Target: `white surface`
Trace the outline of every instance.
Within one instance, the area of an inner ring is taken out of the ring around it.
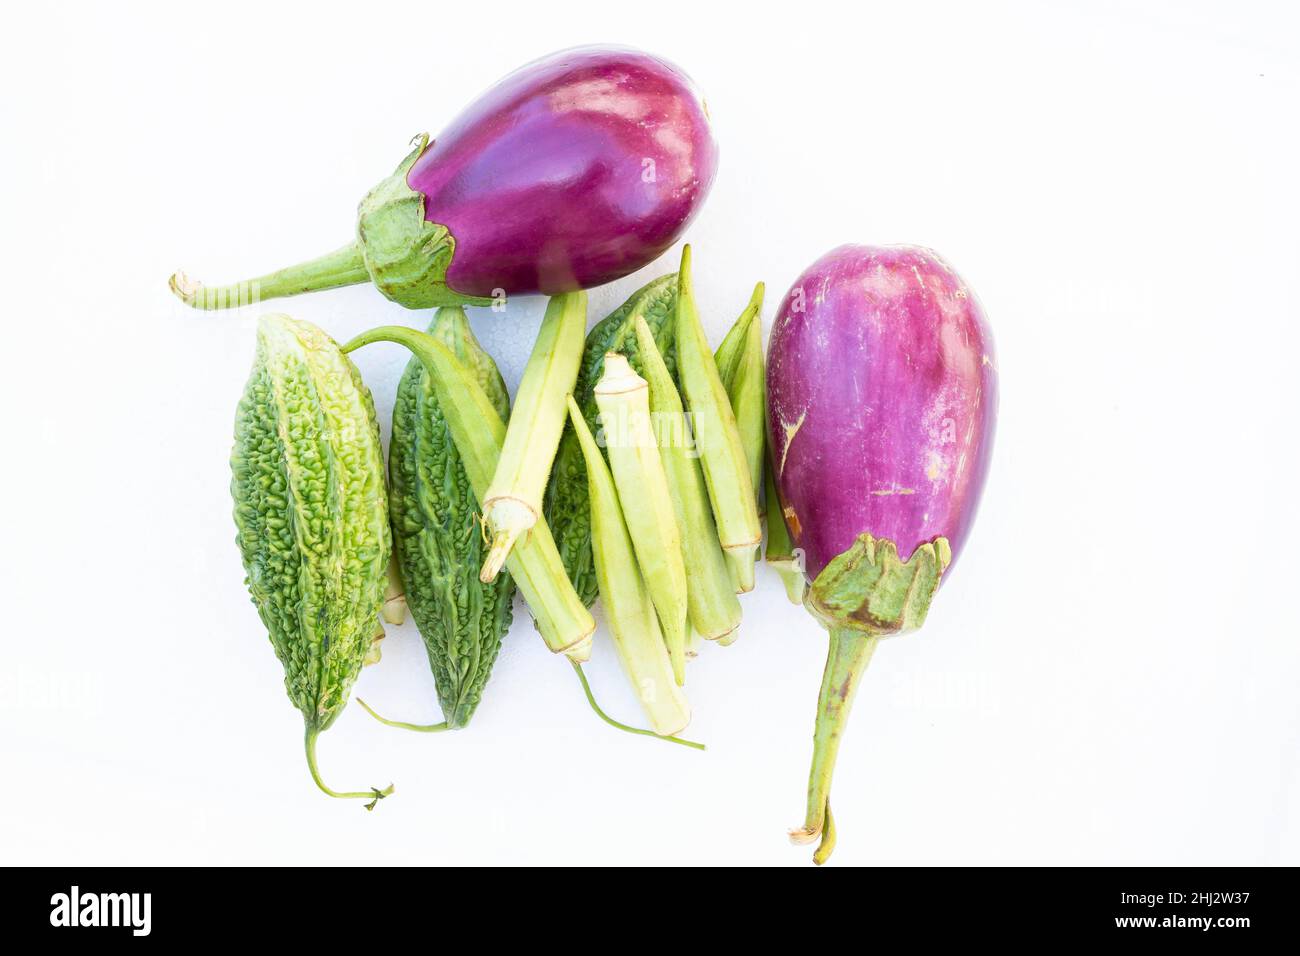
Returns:
[[[0,55],[5,333],[2,587],[8,612],[0,677],[0,861],[35,863],[723,863],[808,865],[810,849],[787,846],[785,828],[799,823],[825,637],[764,570],[736,646],[707,649],[688,680],[705,755],[609,731],[589,713],[568,664],[547,654],[521,609],[471,729],[432,738],[383,729],[353,705],[321,742],[322,771],[337,787],[398,784],[374,814],[318,794],[302,762],[301,724],[242,584],[227,494],[232,415],[251,360],[254,315],[197,315],[170,301],[164,279],[176,267],[222,282],[333,248],[350,236],[355,201],[402,157],[411,134],[438,126],[506,70],[554,49],[594,40],[633,43],[683,65],[704,89],[723,150],[719,179],[691,238],[703,311],[715,342],[764,278],[769,308],[813,258],[840,242],[921,242],[942,252],[980,295],[998,338],[1002,399],[998,444],[983,509],[966,553],[921,634],[884,645],[863,684],[834,785],[840,863],[1300,863],[1300,622],[1297,617],[1297,240],[1300,80],[1296,7],[1286,4],[847,5],[583,4],[552,3],[337,5],[294,17],[271,4],[94,8],[61,19],[28,5]],[[394,716],[437,719],[433,685],[415,629],[407,624],[358,683],[361,695]],[[344,338],[376,323],[425,321],[363,286],[274,305]],[[540,300],[474,321],[513,385],[540,317]],[[641,720],[602,631],[590,674],[612,712]],[[358,357],[385,419],[404,354],[375,346]],[[673,256],[592,295],[594,321],[675,261]]]

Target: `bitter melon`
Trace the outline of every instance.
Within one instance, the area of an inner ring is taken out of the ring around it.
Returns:
[[[395,551],[410,611],[424,640],[447,728],[467,725],[480,700],[502,640],[511,625],[514,583],[508,573],[502,573],[490,584],[481,584],[478,577],[484,550],[481,531],[476,522],[478,503],[423,362],[412,356],[399,384],[394,411],[389,463],[391,519]],[[463,310],[452,307],[439,310],[428,330],[472,370],[502,420],[509,417],[509,397],[497,367],[476,340]]]
[[[642,373],[635,332],[635,316],[640,313],[650,328],[669,372],[675,374],[675,346],[674,323],[677,294],[677,274],[671,273],[653,280],[633,294],[625,303],[591,329],[586,340],[582,362],[572,394],[593,434],[598,430],[594,388],[603,373],[606,352],[623,353],[637,372]],[[566,571],[584,605],[591,607],[598,595],[598,584],[592,556],[590,506],[586,466],[580,443],[571,423],[567,425],[555,456],[545,500],[544,511]]]
[[[237,410],[234,447],[231,458],[235,524],[248,587],[284,671],[287,694],[305,718],[307,763],[317,785],[330,796],[370,798],[370,807],[393,789],[337,793],[322,782],[314,760],[316,739],[341,713],[375,635],[385,591],[390,539],[382,454],[372,398],[355,368],[330,337],[313,325],[281,315],[267,315],[260,320],[254,366]]]

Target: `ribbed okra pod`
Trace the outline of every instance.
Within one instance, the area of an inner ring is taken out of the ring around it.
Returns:
[[[685,246],[680,267],[676,324],[678,373],[691,421],[721,546],[728,552],[752,553],[761,539],[755,492],[742,440],[731,405],[703,331],[693,297],[690,246]]]
[[[425,363],[475,495],[482,502],[500,456],[507,428],[476,378],[476,374],[435,338],[406,327],[384,326],[362,334],[343,347],[347,352],[373,342],[389,341],[404,345]],[[545,643],[554,652],[562,652],[579,663],[589,659],[594,621],[568,579],[546,522],[539,519],[529,534],[517,542],[507,558],[507,566],[527,604]]]
[[[599,591],[618,656],[635,689],[643,709],[656,733],[663,735],[679,733],[690,721],[690,706],[677,683],[652,600],[637,564],[637,558],[616,490],[614,480],[576,402],[568,398],[569,415],[582,450],[588,472],[593,555]]]
[[[762,487],[765,429],[765,391],[761,323],[760,315],[764,296],[764,284],[760,282],[756,286],[749,302],[715,354],[715,363],[728,396],[740,435],[751,482],[756,494],[756,504],[761,516],[762,503],[757,496]],[[737,550],[728,553],[730,569],[738,591],[746,592],[753,589],[756,548],[745,551]]]
[[[802,606],[807,583],[802,564],[795,557],[793,545],[776,490],[770,462],[766,462],[764,466],[767,538],[765,560],[781,576],[789,601]]]
[[[708,499],[708,493],[699,459],[695,452],[679,394],[647,323],[638,315],[635,327],[642,369],[649,386],[649,401],[670,493],[681,534],[683,558],[687,577],[688,616],[692,631],[705,639],[716,640],[736,630],[740,623],[742,612],[718,537]]]
[[[405,600],[404,587],[397,564],[396,553],[390,559],[387,571],[387,581],[383,604],[381,610],[381,617],[386,624],[401,625],[405,622],[407,606]]]
[[[653,332],[661,353],[670,371],[675,369],[675,307],[677,292],[677,276],[675,272],[654,279],[635,292],[617,309],[593,326],[587,337],[582,363],[572,394],[582,411],[589,430],[595,430],[598,412],[592,392],[603,370],[604,355],[610,350],[626,355],[634,368],[639,368],[633,322],[634,316],[642,316]],[[598,590],[590,544],[588,485],[585,462],[574,431],[570,426],[565,430],[554,460],[545,503],[545,514],[555,536],[557,547],[576,591],[589,608],[595,601]]]
[[[574,386],[583,352],[586,329],[587,293],[579,291],[555,296],[549,302],[531,355],[522,377],[498,462],[482,501],[486,521],[492,533],[492,543],[480,574],[484,583],[494,580],[519,536],[535,526],[542,513],[543,497],[566,417],[565,399]]]
[[[686,570],[682,554],[682,539],[650,413],[648,385],[619,353],[606,354],[603,373],[594,390],[613,478],[621,502],[625,503],[624,518],[636,554],[636,558],[658,616],[677,682],[684,683],[686,630],[688,607]]]

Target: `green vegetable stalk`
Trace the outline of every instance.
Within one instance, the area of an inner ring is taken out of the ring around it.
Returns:
[[[648,385],[620,354],[606,354],[603,374],[594,391],[604,431],[606,448],[619,500],[628,504],[622,514],[635,551],[636,559],[658,616],[677,684],[684,684],[686,628],[688,610],[687,581],[681,536],[650,413]]]
[[[479,578],[485,583],[493,581],[518,537],[534,526],[541,515],[547,482],[565,423],[565,399],[574,386],[582,355],[587,313],[587,293],[580,291],[554,296],[549,302],[534,348],[521,380],[496,469],[482,502],[484,515],[494,537]]]
[[[716,641],[736,631],[741,621],[741,608],[728,571],[726,558],[718,539],[701,465],[692,445],[681,399],[648,325],[641,316],[637,316],[635,328],[643,372],[649,385],[650,408],[656,428],[659,447],[680,532],[687,583],[688,615],[693,636]]]
[[[764,284],[760,282],[756,286],[750,301],[714,355],[721,380],[727,392],[740,435],[752,486],[757,494],[762,489],[765,431],[765,391],[761,323],[760,315],[764,296]],[[744,593],[754,588],[755,549],[731,551],[727,554],[736,589]],[[761,501],[755,497],[761,515]]]
[[[474,370],[462,363],[444,344],[431,336],[406,327],[384,326],[361,334],[343,347],[346,352],[377,341],[389,341],[404,345],[423,362],[475,495],[481,502],[496,470],[506,431],[505,424],[481,385]],[[564,652],[570,659],[581,663],[589,658],[595,624],[566,575],[547,522],[539,519],[529,534],[520,539],[507,557],[508,570],[528,605],[543,640],[553,652]]]
[[[633,321],[639,315],[649,326],[670,373],[675,369],[675,313],[677,293],[677,274],[672,273],[653,280],[632,294],[624,304],[594,326],[588,335],[580,369],[572,394],[582,411],[589,430],[596,431],[598,411],[592,390],[602,374],[605,353],[613,351],[626,355],[635,370],[641,371]],[[590,513],[586,466],[574,429],[566,427],[554,461],[545,501],[545,512],[566,570],[584,604],[590,607],[596,599],[598,591],[590,540]]]
[[[254,367],[238,407],[231,463],[237,539],[251,596],[284,669],[286,691],[304,716],[306,758],[314,782],[331,797],[367,799],[369,810],[394,788],[339,793],[323,783],[316,762],[316,739],[343,711],[353,684],[373,646],[385,592],[390,545],[383,463],[373,402],[358,373],[333,340],[315,326],[280,315],[265,315],[259,323]]]
[[[678,374],[689,411],[720,542],[727,553],[752,554],[761,539],[755,492],[742,439],[731,404],[701,326],[692,291],[690,246],[686,246],[683,251],[679,275],[676,327]]]
[[[686,727],[690,718],[690,707],[678,685],[648,589],[638,569],[635,551],[624,517],[614,480],[577,404],[570,397],[568,404],[569,413],[588,471],[590,487],[592,546],[599,591],[618,655],[632,683],[637,688],[639,700],[656,734],[673,735]]]
[[[390,519],[401,580],[409,582],[405,597],[425,644],[445,721],[430,725],[400,725],[430,732],[466,726],[477,708],[503,638],[511,625],[514,582],[507,573],[491,583],[481,583],[478,572],[485,546],[474,519],[479,505],[429,374],[420,358],[412,356],[398,386],[390,447]],[[473,372],[495,411],[502,417],[509,416],[509,396],[494,362],[477,342],[462,308],[449,306],[438,311],[428,331]]]

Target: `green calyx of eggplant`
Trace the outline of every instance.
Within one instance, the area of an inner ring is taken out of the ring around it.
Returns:
[[[948,539],[941,537],[917,548],[906,562],[900,560],[895,542],[863,532],[850,547],[830,561],[807,589],[804,606],[829,630],[828,654],[818,701],[812,764],[809,777],[805,823],[789,833],[792,842],[799,845],[820,841],[813,858],[819,866],[828,859],[836,843],[836,830],[828,799],[839,746],[860,681],[881,638],[920,628],[945,570],[952,560]]]
[[[941,537],[918,547],[907,561],[900,560],[895,542],[863,532],[850,547],[829,562],[807,589],[804,602],[809,612],[829,630],[842,629],[861,632],[865,636],[882,637],[914,630],[922,626],[944,571],[952,560],[948,539]]]
[[[408,308],[417,309],[455,305],[491,305],[491,299],[461,295],[447,286],[446,275],[455,251],[455,240],[446,226],[425,220],[425,197],[407,184],[409,169],[429,146],[429,136],[421,133],[415,140],[413,149],[392,174],[369,192],[358,205],[357,246],[370,278],[384,296]]]
[[[493,304],[490,298],[464,295],[449,288],[446,276],[455,252],[456,241],[445,225],[425,221],[425,196],[410,188],[406,178],[413,164],[429,146],[428,134],[420,134],[413,142],[414,148],[394,172],[370,191],[359,204],[356,241],[330,253],[256,278],[219,286],[206,286],[178,272],[168,281],[172,292],[188,306],[203,310],[220,310],[254,304],[260,301],[370,281],[389,299],[410,309]]]

